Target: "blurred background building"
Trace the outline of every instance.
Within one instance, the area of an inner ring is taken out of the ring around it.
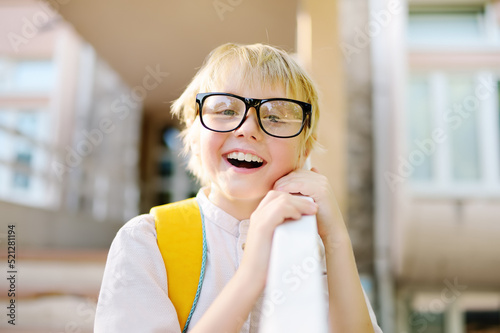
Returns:
[[[108,248],[117,230],[130,218],[158,204],[179,200],[194,194],[199,187],[185,170],[183,158],[179,156],[178,123],[169,113],[170,103],[179,96],[210,50],[224,42],[269,43],[293,53],[319,84],[322,100],[320,140],[327,152],[314,154],[313,163],[331,180],[348,225],[361,277],[384,332],[469,333],[500,332],[500,92],[500,1],[476,0],[337,0],[257,1],[231,0],[145,1],[49,0],[0,0],[0,246],[2,267],[7,267],[7,225],[16,225],[18,268],[18,319],[16,327],[0,320],[1,332],[91,332],[96,300]],[[6,281],[0,282],[0,304],[3,309],[8,302]]]
[[[428,332],[500,332],[500,245],[498,241],[500,214],[500,122],[499,118],[500,70],[500,1],[413,1],[409,2],[404,20],[400,21],[399,29],[406,31],[403,52],[398,45],[400,37],[392,36],[374,55],[374,66],[383,62],[384,53],[395,53],[390,79],[385,78],[388,72],[380,73],[379,82],[384,81],[393,101],[387,102],[375,94],[376,108],[393,104],[391,110],[394,133],[387,135],[395,141],[393,148],[387,149],[387,172],[378,169],[378,181],[385,181],[394,192],[391,203],[393,228],[392,249],[396,294],[397,331]]]

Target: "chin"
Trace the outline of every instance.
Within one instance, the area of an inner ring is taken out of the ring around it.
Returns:
[[[261,200],[270,190],[271,189],[260,188],[256,188],[253,186],[250,188],[247,187],[229,188],[227,192],[228,196],[234,199],[239,200]]]

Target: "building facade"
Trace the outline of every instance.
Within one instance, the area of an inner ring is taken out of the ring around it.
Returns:
[[[92,46],[83,40],[53,9],[43,2],[21,1],[14,4],[3,4],[1,13],[3,42],[0,48],[0,163],[0,199],[6,212],[20,205],[30,210],[41,209],[49,219],[35,222],[39,225],[57,223],[59,214],[79,214],[88,219],[90,223],[101,221],[120,223],[137,214],[140,200],[138,175],[139,147],[142,99],[138,91],[130,89],[110,66],[98,56]]]
[[[375,167],[376,195],[376,261],[380,262],[377,276],[382,318],[389,332],[500,332],[500,259],[499,226],[500,200],[499,135],[500,5],[498,1],[410,1],[399,3],[403,11],[392,16],[392,26],[372,36],[374,123],[376,156]],[[372,1],[372,8],[375,14],[392,5],[390,1]]]

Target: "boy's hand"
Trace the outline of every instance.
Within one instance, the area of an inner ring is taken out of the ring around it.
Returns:
[[[347,231],[336,199],[333,190],[325,176],[319,173],[315,167],[310,171],[299,169],[292,172],[279,179],[274,185],[274,190],[290,193],[298,193],[312,198],[318,205],[318,211],[316,215],[318,227],[318,232],[324,242],[334,239],[340,239],[344,234],[347,235]]]
[[[283,191],[276,191],[272,190],[264,197],[250,218],[250,223],[244,255],[242,259],[242,266],[246,267],[252,275],[263,288],[266,280],[270,256],[272,240],[275,228],[279,225],[288,220],[300,219],[302,215],[313,215],[317,213],[317,204],[299,196],[295,196]]]

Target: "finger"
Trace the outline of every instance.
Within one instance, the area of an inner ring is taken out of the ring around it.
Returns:
[[[295,175],[289,177],[280,179],[279,181],[275,183],[275,190],[285,192],[292,193],[296,193],[304,195],[309,195],[308,187],[308,183],[313,184],[311,183],[312,179],[310,177],[303,175]]]
[[[274,211],[274,214],[280,215],[283,219],[290,218],[297,219],[301,217],[301,215],[312,215],[317,213],[318,207],[316,203],[302,196],[298,195],[292,195],[286,192],[275,191],[274,200],[267,201],[265,205],[270,211]]]
[[[284,176],[277,180],[274,185],[274,189],[279,190],[288,184],[299,181],[305,176],[304,172],[308,173],[308,171],[305,171],[301,170],[299,171],[295,171]]]
[[[318,205],[314,202],[303,196],[297,195],[293,195],[294,204],[296,208],[301,215],[312,215],[316,214],[318,209]]]

